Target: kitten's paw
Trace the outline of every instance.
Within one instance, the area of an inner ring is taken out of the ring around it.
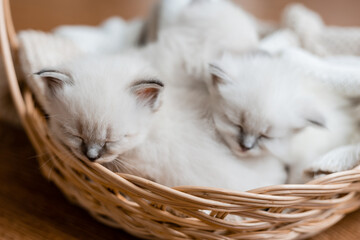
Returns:
[[[360,164],[360,155],[359,146],[344,146],[331,151],[321,157],[315,161],[305,170],[305,174],[309,177],[316,178],[329,174],[342,171],[350,170]]]

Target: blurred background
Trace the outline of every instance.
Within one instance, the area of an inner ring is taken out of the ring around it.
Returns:
[[[30,28],[44,30],[49,30],[59,25],[68,24],[86,24],[95,25],[99,23],[110,16],[119,15],[127,19],[139,16],[144,16],[151,7],[157,0],[82,0],[11,0],[12,9],[15,25],[18,30]],[[278,21],[281,13],[284,6],[292,2],[300,2],[312,9],[321,14],[327,24],[346,26],[360,25],[360,19],[359,15],[360,9],[360,0],[268,0],[235,0],[254,15],[263,19]]]

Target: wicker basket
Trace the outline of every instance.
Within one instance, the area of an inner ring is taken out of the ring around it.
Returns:
[[[0,0],[0,34],[2,58],[4,62],[7,76],[14,102],[24,127],[32,143],[39,155],[39,163],[42,167],[43,174],[57,185],[70,200],[84,208],[93,216],[100,221],[110,226],[123,229],[132,234],[147,239],[294,239],[305,238],[316,234],[328,228],[338,222],[346,214],[360,208],[360,167],[349,171],[332,174],[304,185],[284,185],[267,187],[246,192],[239,192],[203,187],[185,187],[169,188],[135,176],[123,174],[116,174],[108,170],[99,164],[83,162],[71,156],[66,148],[49,137],[45,116],[35,103],[32,93],[27,89],[21,91],[18,82],[18,76],[14,67],[18,61],[12,55],[17,56],[18,44],[11,17],[8,0]],[[242,216],[243,221],[230,216]]]

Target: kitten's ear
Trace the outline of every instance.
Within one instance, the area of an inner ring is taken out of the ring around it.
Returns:
[[[229,82],[231,82],[231,78],[228,75],[218,64],[214,63],[210,63],[209,65],[209,69],[212,79],[212,84],[215,86],[217,86],[221,84],[225,84]]]
[[[40,76],[44,81],[48,89],[51,93],[55,93],[58,90],[63,88],[65,84],[73,84],[73,82],[71,78],[68,74],[60,72],[61,71],[50,69],[44,69],[34,74]]]
[[[143,80],[145,81],[140,81],[135,83],[131,88],[132,92],[134,93],[138,100],[140,102],[146,106],[148,106],[153,110],[157,110],[160,106],[161,101],[160,96],[164,87],[164,85],[161,81],[155,80]]]

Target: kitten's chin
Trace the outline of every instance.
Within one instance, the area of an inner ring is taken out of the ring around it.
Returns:
[[[116,156],[110,156],[108,157],[102,157],[94,161],[95,162],[100,164],[109,163],[115,160],[116,158]],[[77,158],[82,160],[83,161],[89,161],[85,155],[81,154],[74,150],[72,150],[73,155]]]
[[[101,158],[95,161],[97,163],[102,164],[109,163],[113,162],[116,158],[117,157],[112,157],[110,158]]]

